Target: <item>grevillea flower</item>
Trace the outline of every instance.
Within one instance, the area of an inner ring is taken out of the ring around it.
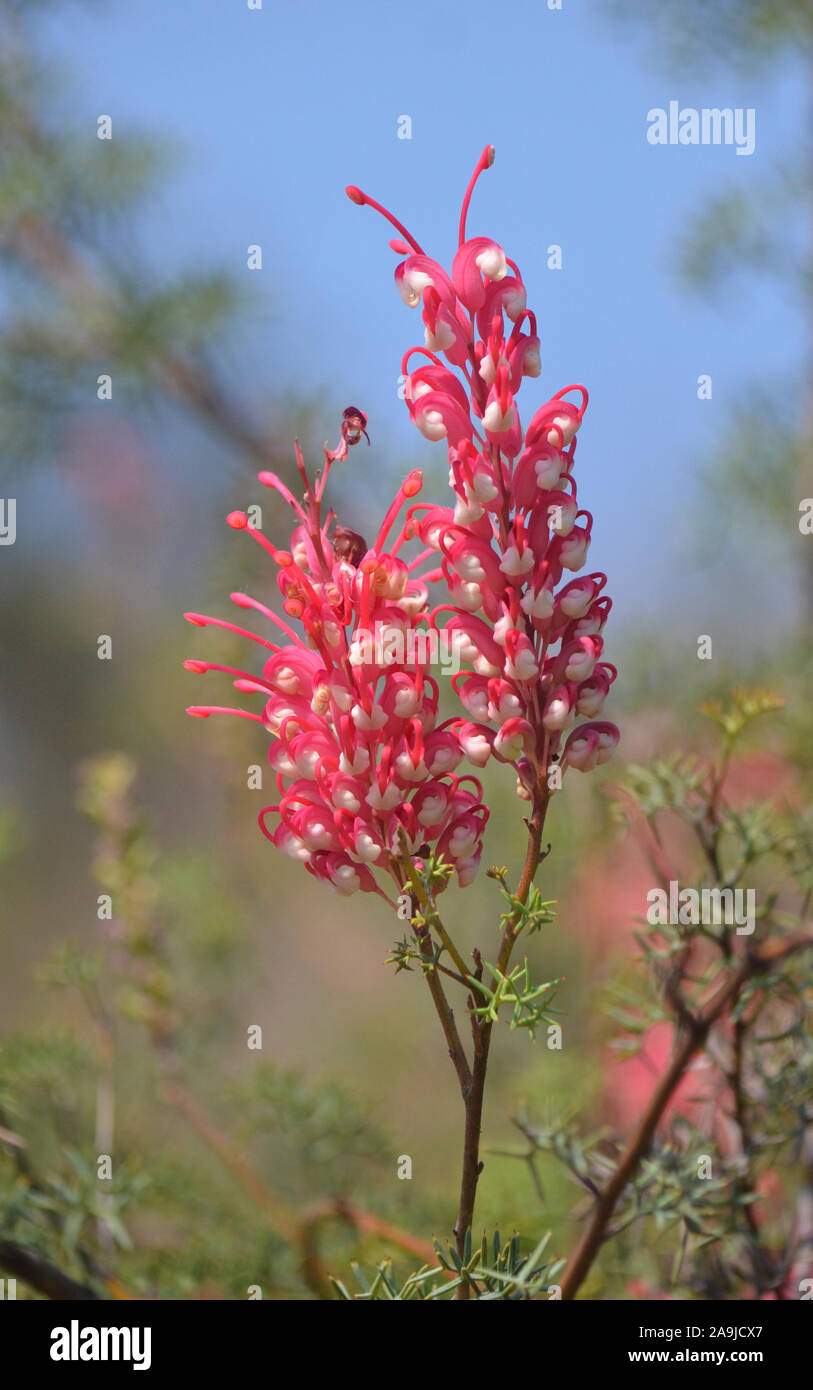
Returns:
[[[258,479],[284,499],[298,518],[288,551],[280,551],[239,511],[226,518],[233,528],[247,531],[274,560],[286,621],[260,601],[238,592],[230,596],[238,608],[259,614],[287,639],[282,645],[231,623],[193,613],[185,615],[192,624],[224,627],[257,643],[266,654],[261,676],[195,659],[184,664],[195,673],[218,671],[232,675],[238,691],[261,696],[261,712],[206,705],[193,706],[187,712],[203,719],[214,713],[233,713],[257,722],[271,738],[268,759],[276,774],[279,801],[261,810],[258,822],[267,839],[341,893],[375,891],[392,903],[375,876],[380,870],[401,887],[404,856],[419,857],[433,846],[439,859],[452,866],[463,886],[474,878],[482,849],[482,835],[488,816],[479,782],[471,775],[454,775],[464,756],[459,733],[438,721],[439,688],[428,672],[428,647],[408,640],[421,625],[426,631],[427,586],[415,573],[431,550],[406,563],[397,552],[416,532],[415,522],[407,521],[388,552],[383,547],[402,508],[422,488],[421,472],[413,471],[397,493],[371,548],[356,532],[338,525],[332,512],[321,516],[329,471],[366,432],[366,416],[353,406],[345,410],[340,445],[325,452],[325,469],[311,482],[298,443],[296,461],[306,491],[301,504],[274,473],[261,472]]]
[[[237,606],[260,613],[289,640],[282,646],[227,622],[188,613],[190,622],[230,628],[270,651],[261,677],[199,660],[185,663],[192,672],[226,671],[238,690],[263,697],[262,713],[195,705],[190,714],[235,713],[260,723],[272,737],[269,760],[277,775],[279,801],[260,812],[260,827],[273,843],[341,892],[374,891],[384,896],[377,870],[404,886],[406,856],[419,857],[433,847],[467,885],[476,874],[488,814],[477,779],[455,773],[464,757],[479,768],[492,757],[515,767],[520,795],[537,801],[544,781],[554,791],[569,766],[585,771],[607,760],[619,738],[615,726],[597,718],[617,671],[602,658],[602,632],[611,607],[601,572],[562,581],[584,568],[593,518],[578,506],[573,469],[577,433],[588,401],[583,387],[568,387],[537,409],[524,431],[515,401],[523,379],[540,373],[539,338],[518,268],[491,238],[465,238],[468,209],[476,179],[494,160],[489,146],[479,160],[463,200],[458,250],[448,274],[384,208],[352,186],[350,199],[376,208],[400,233],[390,244],[402,258],[394,275],[403,300],[423,313],[425,345],[408,351],[402,363],[410,416],[427,439],[447,441],[454,506],[413,504],[389,552],[385,543],[402,509],[421,489],[421,474],[413,471],[400,489],[372,546],[321,510],[330,469],[366,432],[366,416],[354,406],[344,412],[341,440],[312,484],[297,444],[297,464],[306,491],[301,504],[271,472],[258,477],[285,500],[298,517],[289,551],[278,551],[242,512],[230,514],[229,525],[249,532],[276,562],[285,615],[302,626],[302,636],[264,604],[243,594],[231,595]],[[409,641],[419,633],[443,633],[468,667],[453,682],[467,717],[438,723],[439,689],[428,669],[429,644]],[[445,581],[450,601],[430,607],[428,584]],[[408,562],[397,552],[416,537],[424,548]]]
[[[346,189],[351,201],[378,210],[400,233],[389,244],[402,258],[394,275],[404,303],[422,311],[425,346],[412,348],[404,357],[405,397],[412,420],[428,440],[446,440],[454,506],[415,505],[410,513],[422,542],[439,556],[441,566],[433,578],[446,578],[451,602],[436,607],[428,617],[434,625],[442,613],[447,627],[457,632],[462,656],[470,665],[454,682],[468,719],[457,721],[455,729],[469,760],[480,767],[492,756],[516,767],[520,794],[531,799],[544,776],[554,791],[561,778],[548,776],[551,765],[587,771],[609,758],[620,736],[615,726],[598,718],[617,669],[602,659],[604,627],[612,601],[602,593],[607,576],[597,572],[569,579],[584,568],[592,530],[592,514],[579,508],[573,470],[576,439],[589,397],[583,386],[566,387],[538,408],[523,431],[516,400],[523,380],[540,374],[540,348],[535,316],[526,306],[526,292],[517,266],[490,237],[465,237],[469,201],[479,174],[493,163],[493,147],[485,148],[462,202],[458,249],[447,273],[389,212],[354,186]],[[588,721],[571,728],[580,715]]]

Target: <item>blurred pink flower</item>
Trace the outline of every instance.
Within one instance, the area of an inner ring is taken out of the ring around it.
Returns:
[[[794,801],[794,796],[798,791],[798,772],[787,759],[766,749],[749,751],[736,759],[728,767],[724,787],[724,798],[737,809],[750,802],[769,802],[774,805],[779,805],[786,800]]]
[[[644,1112],[671,1058],[674,1036],[674,1024],[665,1019],[649,1027],[643,1035],[639,1052],[626,1058],[611,1051],[606,1057],[602,1090],[605,1110],[612,1123],[625,1132],[633,1128]],[[662,1120],[664,1124],[675,1114],[681,1115],[705,1133],[714,1133],[725,1152],[731,1147],[730,1090],[722,1073],[705,1053],[696,1059],[677,1085]]]

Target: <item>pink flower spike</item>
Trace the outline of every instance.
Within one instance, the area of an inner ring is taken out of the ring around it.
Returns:
[[[464,681],[458,690],[467,712],[504,729],[508,719],[525,720],[536,738],[516,762],[523,794],[532,800],[543,792],[533,762],[555,756],[573,713],[598,714],[611,684],[607,670],[597,665],[611,600],[600,592],[606,577],[598,574],[560,586],[565,572],[583,569],[591,539],[592,515],[579,507],[573,471],[577,436],[589,399],[581,385],[566,386],[538,407],[523,431],[517,403],[519,389],[540,372],[539,334],[518,266],[491,237],[467,237],[467,217],[475,181],[493,159],[493,148],[485,148],[462,200],[458,248],[449,274],[427,255],[407,256],[395,275],[406,299],[413,307],[422,299],[427,346],[407,350],[402,359],[409,416],[428,440],[446,440],[454,506],[417,506],[408,512],[422,543],[439,553],[451,603],[440,603],[429,619],[437,629],[436,613],[452,609],[445,631],[459,639],[458,651],[487,685]],[[615,736],[589,731],[570,742],[571,764],[595,765],[611,754]],[[490,744],[465,723],[453,725],[478,759],[489,756]],[[425,361],[412,369],[415,352]]]
[[[280,797],[258,817],[262,831],[273,845],[341,894],[370,891],[396,906],[375,878],[378,873],[403,886],[403,852],[426,859],[425,842],[467,885],[477,872],[487,815],[476,780],[455,775],[462,758],[481,767],[492,757],[515,768],[518,794],[540,812],[551,791],[545,776],[552,760],[585,772],[609,759],[619,737],[615,726],[597,719],[617,672],[601,659],[610,604],[602,573],[569,579],[585,565],[593,517],[579,505],[574,472],[576,441],[588,400],[583,387],[567,387],[536,408],[526,429],[520,419],[518,392],[540,372],[538,329],[519,270],[497,242],[486,236],[467,238],[466,224],[474,186],[495,155],[487,145],[467,186],[460,215],[459,244],[450,271],[426,254],[398,220],[354,185],[346,190],[352,202],[377,210],[399,234],[389,242],[400,258],[395,279],[406,303],[421,310],[425,342],[403,356],[406,405],[413,423],[429,440],[444,440],[450,468],[450,505],[412,504],[398,532],[400,510],[422,489],[421,472],[410,473],[387,510],[372,546],[322,504],[329,476],[367,432],[367,417],[354,406],[343,411],[340,443],[324,450],[324,468],[310,477],[298,442],[295,450],[304,501],[271,471],[259,476],[296,514],[289,550],[278,551],[242,511],[229,514],[228,525],[249,532],[273,559],[286,621],[247,594],[232,594],[235,605],[262,613],[287,639],[279,646],[223,620],[187,615],[198,626],[221,626],[267,649],[262,675],[190,660],[190,671],[223,670],[240,691],[265,698],[262,715],[205,705],[190,707],[196,718],[227,711],[262,724]],[[429,673],[430,644],[440,637],[466,667],[452,683],[467,717],[439,720],[440,691]],[[444,580],[447,592],[431,610],[428,584]],[[424,550],[406,562],[397,552],[414,539]],[[571,729],[577,714],[590,722]]]
[[[240,592],[231,596],[238,607],[255,608],[291,637],[288,646],[277,646],[229,623],[196,614],[187,615],[198,626],[220,626],[250,637],[271,652],[261,676],[196,660],[188,665],[195,673],[217,668],[236,676],[236,689],[265,698],[262,714],[193,705],[195,717],[231,711],[260,724],[271,739],[267,755],[280,791],[279,805],[262,811],[259,826],[273,845],[341,893],[371,890],[395,906],[372,877],[375,870],[402,881],[393,856],[399,859],[404,841],[412,854],[427,840],[442,854],[441,837],[446,834],[447,858],[463,883],[470,881],[479,860],[485,814],[469,791],[461,792],[453,771],[465,754],[452,729],[438,727],[439,687],[426,671],[428,656],[410,655],[428,635],[428,591],[400,558],[382,550],[399,510],[419,492],[423,477],[418,469],[408,475],[388,510],[373,550],[355,531],[320,520],[321,480],[309,481],[303,459],[301,473],[306,488],[301,522],[293,531],[290,552],[274,552],[284,610],[301,621],[308,645],[266,606]],[[353,408],[345,412],[342,439],[347,448],[363,433],[367,418]],[[428,824],[421,824],[413,799],[430,783],[440,791],[427,805]],[[397,652],[386,655],[376,645],[383,635],[396,641]],[[264,540],[240,513],[234,519],[237,526]],[[401,540],[417,534],[418,524],[408,516]],[[348,448],[325,452],[331,462],[345,456]]]

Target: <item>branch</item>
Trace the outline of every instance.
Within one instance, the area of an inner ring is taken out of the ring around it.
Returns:
[[[525,861],[515,897],[523,905],[526,901],[542,858],[541,843],[547,809],[549,801],[549,793],[545,785],[541,790],[531,820],[526,822],[528,829],[528,841]],[[515,911],[506,923],[497,964],[501,972],[505,973],[517,935],[517,922],[519,913]]]
[[[733,1067],[728,1079],[734,1099],[734,1118],[738,1130],[742,1170],[735,1181],[743,1195],[747,1194],[750,1184],[749,1165],[753,1142],[749,1124],[743,1072],[746,1025],[740,1017],[734,1025],[733,1054]],[[753,1203],[747,1202],[744,1208],[745,1219],[749,1230],[749,1250],[757,1291],[760,1295],[782,1280],[775,1281],[771,1274],[769,1262],[762,1248],[760,1230]]]
[[[414,873],[405,833],[401,832],[402,854],[396,861],[401,875],[400,886],[410,894],[412,927],[424,960],[431,963],[423,972],[446,1040],[448,1052],[456,1071],[464,1104],[471,1089],[472,1075],[452,1011],[434,964],[435,953],[429,923],[421,927],[415,925],[419,904],[426,919],[431,913],[437,929],[438,920],[418,875]],[[450,953],[461,971],[466,975],[466,966],[454,948]]]
[[[116,287],[90,270],[59,228],[39,213],[26,212],[4,233],[3,244],[7,252],[43,279],[87,322],[89,304],[115,315],[117,311]],[[158,355],[150,367],[151,384],[175,402],[185,406],[217,429],[223,438],[266,468],[274,457],[273,440],[260,433],[246,420],[242,407],[228,396],[221,385],[201,363],[189,355],[176,351]]]
[[[291,1244],[296,1244],[299,1236],[299,1225],[285,1206],[273,1195],[259,1176],[202,1105],[176,1080],[165,1078],[161,1087],[164,1098],[179,1112],[223,1163],[244,1190],[266,1216],[275,1230]]]
[[[697,1052],[703,1047],[711,1027],[736,1000],[747,980],[795,954],[813,946],[813,936],[805,935],[769,944],[762,952],[751,954],[720,988],[701,1014],[682,1026],[677,1034],[680,1040],[673,1058],[655,1090],[644,1114],[615,1172],[597,1201],[590,1219],[568,1265],[562,1285],[562,1300],[574,1299],[589,1271],[606,1236],[609,1224],[619,1200],[650,1148],[657,1127],[686,1069]]]
[[[454,1065],[460,1086],[464,1104],[472,1088],[472,1074],[455,1021],[453,1012],[447,998],[437,971],[431,967],[424,970],[430,994],[441,1024],[450,1057]],[[434,955],[429,928],[415,930],[423,957],[431,961]]]
[[[299,1239],[306,1279],[310,1287],[319,1291],[321,1297],[334,1295],[319,1254],[318,1237],[323,1226],[333,1220],[341,1221],[351,1226],[357,1234],[373,1237],[396,1246],[419,1259],[423,1265],[435,1265],[438,1254],[431,1243],[413,1235],[394,1224],[338,1196],[316,1204],[302,1215]]]
[[[75,1281],[54,1265],[36,1253],[14,1243],[2,1241],[0,1245],[0,1268],[23,1281],[47,1298],[56,1301],[103,1301],[100,1295],[92,1289]]]
[[[476,1019],[471,1000],[470,1017],[474,1046],[473,1069],[470,1091],[464,1096],[465,1114],[463,1161],[458,1213],[454,1231],[459,1256],[463,1256],[466,1233],[472,1226],[478,1181],[483,1165],[479,1157],[483,1103],[492,1028],[491,1021]],[[537,797],[534,812],[528,825],[528,841],[525,861],[516,896],[521,904],[526,901],[542,858],[541,843],[549,796],[546,788]],[[505,974],[517,935],[517,915],[516,911],[505,925],[497,967]],[[456,1298],[462,1301],[469,1299],[469,1285],[465,1282],[458,1287]]]

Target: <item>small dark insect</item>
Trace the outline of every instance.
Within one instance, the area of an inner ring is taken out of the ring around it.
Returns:
[[[418,850],[418,854],[422,857],[428,857],[431,853],[431,846],[427,843],[423,843]]]
[[[367,416],[358,407],[350,406],[343,411],[341,431],[343,440],[349,447],[358,443],[362,434],[367,440],[369,446],[370,440],[367,431]]]
[[[336,558],[347,562],[356,567],[367,552],[368,548],[366,541],[360,534],[348,528],[337,525],[334,530],[331,541]]]

